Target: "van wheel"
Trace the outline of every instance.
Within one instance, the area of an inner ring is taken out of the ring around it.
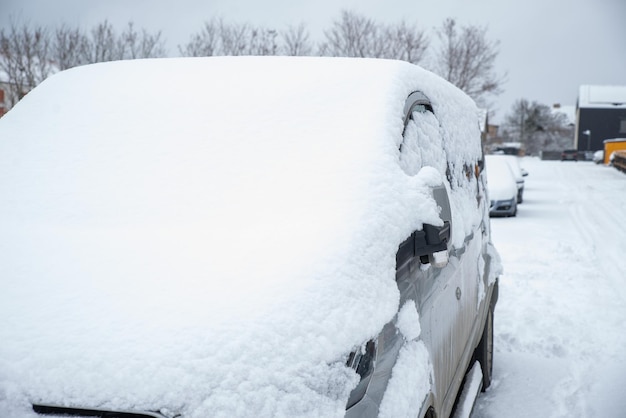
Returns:
[[[484,392],[491,384],[493,365],[493,348],[494,330],[493,325],[494,317],[493,306],[490,306],[488,312],[481,340],[476,349],[475,356],[476,360],[480,363],[483,376],[483,384],[482,391]]]

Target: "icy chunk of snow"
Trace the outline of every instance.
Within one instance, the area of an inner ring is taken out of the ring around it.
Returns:
[[[403,335],[406,341],[411,341],[416,339],[420,336],[421,330],[419,321],[419,317],[415,303],[413,300],[408,300],[399,311],[396,326]]]
[[[395,366],[392,371],[392,376],[384,395],[379,412],[379,418],[415,418],[415,411],[419,411],[422,403],[429,392],[432,379],[432,370],[427,349],[422,341],[409,341],[401,349]]]

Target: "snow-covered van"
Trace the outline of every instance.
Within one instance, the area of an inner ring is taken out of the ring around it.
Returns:
[[[121,61],[79,67],[56,74],[38,86],[0,120],[0,417],[90,416],[128,417],[443,417],[468,415],[475,395],[490,384],[493,356],[493,315],[498,293],[499,257],[490,240],[489,209],[476,105],[466,95],[440,78],[416,66],[400,61],[309,57],[215,57]]]

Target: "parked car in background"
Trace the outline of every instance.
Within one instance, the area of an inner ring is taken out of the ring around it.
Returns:
[[[509,166],[514,177],[516,183],[517,191],[517,204],[523,203],[523,197],[525,185],[524,177],[528,176],[528,172],[522,168],[519,161],[519,157],[510,155],[497,154],[493,154],[493,158],[489,157],[492,159],[498,158],[504,160]]]
[[[604,150],[597,150],[599,151],[595,151],[593,155],[593,161],[597,164],[602,164],[604,161]]]
[[[420,418],[448,417],[490,385],[493,360],[493,322],[501,266],[490,236],[486,183],[476,105],[468,96],[436,75],[403,61],[310,57],[212,57],[118,61],[74,68],[49,77],[0,120],[0,247],[0,317],[0,417],[40,417],[49,415],[182,417],[410,416]],[[458,402],[464,381],[468,395]]]
[[[562,151],[561,156],[561,161],[578,161],[578,159],[579,153],[577,149],[567,149]]]
[[[490,202],[490,216],[506,216],[508,217],[517,215],[518,191],[516,180],[510,165],[506,160],[499,155],[487,155],[485,158],[487,177],[488,191]]]

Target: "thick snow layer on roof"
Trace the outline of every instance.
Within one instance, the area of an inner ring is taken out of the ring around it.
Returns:
[[[626,86],[593,85],[581,85],[579,91],[578,106],[581,108],[589,108],[593,107],[604,108],[612,108],[621,107],[626,108]]]
[[[397,245],[424,223],[441,223],[429,187],[443,180],[437,171],[429,168],[409,176],[400,168],[398,151],[403,129],[402,111],[407,95],[419,87],[431,100],[441,123],[449,124],[446,149],[452,171],[462,173],[464,161],[478,159],[476,111],[470,99],[434,75],[406,63],[378,60],[259,57],[146,60],[100,64],[61,72],[42,83],[0,121],[0,317],[0,411],[26,410],[29,402],[168,411],[189,416],[341,416],[357,375],[343,365],[348,352],[376,335],[398,310],[399,293],[394,279]],[[453,237],[460,241],[477,221],[464,205],[466,191],[452,187]],[[406,358],[422,358],[417,346],[407,350]]]

